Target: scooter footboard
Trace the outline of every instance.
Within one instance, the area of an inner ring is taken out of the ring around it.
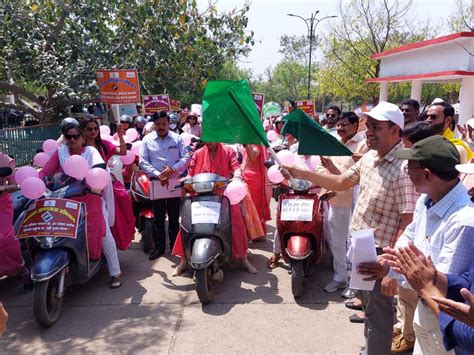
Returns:
[[[41,281],[49,279],[55,275],[68,265],[70,261],[70,257],[68,252],[66,250],[58,248],[59,249],[45,250],[40,250],[35,253],[31,274],[31,278],[35,281]]]
[[[221,255],[223,251],[222,248],[222,244],[219,238],[212,236],[207,236],[205,237],[197,238],[193,244],[191,258],[190,262],[193,269],[203,269],[211,265],[213,261]]]
[[[306,235],[292,235],[288,237],[288,239],[286,248],[286,252],[290,258],[298,260],[304,259],[310,256],[313,252],[312,245],[312,241],[310,237]]]

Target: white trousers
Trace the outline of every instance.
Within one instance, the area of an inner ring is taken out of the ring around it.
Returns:
[[[111,277],[119,276],[121,273],[118,256],[116,244],[111,231],[108,218],[108,214],[106,206],[106,202],[102,198],[102,210],[106,226],[106,231],[102,246],[103,250],[107,263],[108,270]]]
[[[351,217],[351,207],[335,207],[331,206],[326,211],[324,222],[324,232],[333,256],[333,263],[334,273],[333,280],[340,282],[347,282],[347,264],[346,260],[348,231]]]
[[[443,337],[438,322],[438,320],[433,311],[422,302],[418,300],[418,304],[416,309],[413,322],[415,335],[416,339],[414,348],[413,355],[422,355],[455,354],[454,350],[446,351],[443,342]]]
[[[281,254],[281,243],[277,229],[275,229],[274,234],[273,249],[273,253],[277,254]]]

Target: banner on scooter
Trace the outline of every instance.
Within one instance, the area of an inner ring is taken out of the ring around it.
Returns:
[[[30,205],[23,220],[17,235],[18,239],[34,237],[55,237],[76,238],[80,211],[80,202],[68,199],[54,198],[49,198],[36,201]]]

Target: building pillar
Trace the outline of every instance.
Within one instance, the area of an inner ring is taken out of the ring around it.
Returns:
[[[463,77],[461,87],[459,98],[460,103],[459,114],[459,123],[463,124],[467,122],[467,120],[471,119],[473,115],[474,111],[474,78],[470,77]]]
[[[422,88],[422,81],[418,80],[414,80],[411,84],[411,96],[410,94],[411,99],[418,100],[416,101],[421,102]]]
[[[385,81],[381,82],[380,83],[380,88],[379,101],[388,101],[389,86],[389,82]]]

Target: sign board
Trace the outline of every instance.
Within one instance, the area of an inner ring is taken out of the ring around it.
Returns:
[[[132,103],[136,103],[140,102],[140,93],[138,75],[137,70],[132,69],[130,70],[98,70],[96,73],[96,78],[99,89],[99,94],[102,102],[107,103],[115,104]]]
[[[18,239],[34,237],[55,237],[76,238],[78,225],[79,216],[81,208],[81,203],[73,200],[57,198],[44,198],[36,201],[29,206],[18,232],[17,237]]]
[[[161,94],[157,95],[143,95],[143,107],[145,111],[145,114],[152,114],[156,112],[159,112],[164,111],[169,112],[170,110],[170,102],[169,95],[165,94]]]
[[[309,115],[312,116],[316,115],[315,114],[315,106],[314,101],[310,100],[304,100],[300,101],[295,101],[295,104],[298,109],[303,111]],[[287,112],[291,112],[293,108],[292,108],[291,104],[287,101],[285,103],[285,111]]]
[[[119,106],[119,117],[123,115],[128,115],[133,117],[138,115],[137,111],[136,104],[122,104],[120,105]]]
[[[314,200],[310,199],[283,199],[281,205],[281,221],[311,221],[313,216],[313,210]]]
[[[252,96],[255,103],[260,117],[262,117],[263,108],[265,99],[265,95],[264,94],[256,93],[252,93]]]
[[[181,110],[181,101],[174,99],[170,99],[170,111],[173,112],[177,112]]]
[[[205,223],[218,224],[220,216],[221,203],[212,201],[199,201],[195,202],[192,202],[191,207],[191,216],[192,224]]]

